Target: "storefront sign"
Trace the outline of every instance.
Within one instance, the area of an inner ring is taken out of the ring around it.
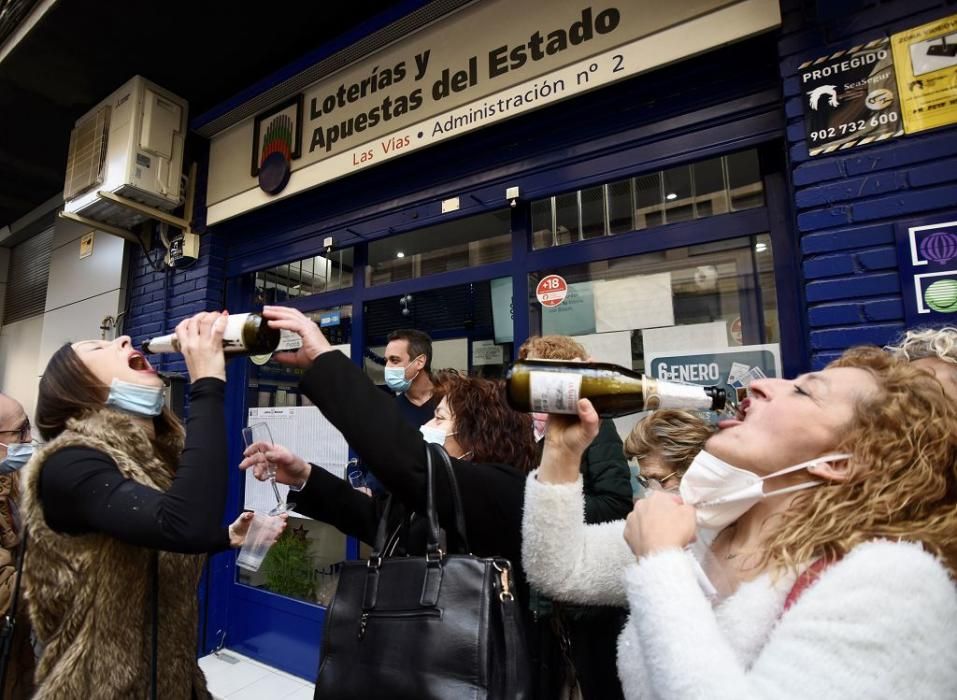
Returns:
[[[811,157],[880,141],[903,134],[892,52],[887,37],[803,63],[798,69],[802,89],[808,147]]]
[[[891,36],[894,57],[898,73],[898,87],[901,97],[904,130],[909,134],[957,122],[957,14]]]
[[[905,318],[909,326],[925,325],[929,323],[943,322],[952,323],[957,319],[957,246],[957,220],[919,225],[901,223],[897,225],[899,272],[904,300]]]
[[[564,278],[558,275],[548,275],[540,280],[536,288],[536,297],[543,307],[554,307],[560,305],[565,299],[568,292],[568,286]]]
[[[412,151],[460,135],[777,26],[781,17],[777,0],[685,0],[679,3],[662,3],[651,0],[525,0],[488,0],[471,4],[303,90],[303,119],[293,119],[296,96],[285,111],[275,114],[275,107],[219,133],[211,140],[207,221],[213,223]],[[262,190],[249,168],[249,149],[253,148],[253,170],[277,150],[291,164],[288,184],[275,196]],[[286,156],[288,142],[298,143],[301,137],[302,157]],[[258,123],[274,136],[266,145],[253,128]],[[273,116],[282,117],[270,132]]]
[[[692,351],[686,352],[669,352],[658,354],[648,354],[645,358],[646,373],[655,378],[704,385],[715,385],[746,386],[753,379],[764,377],[781,377],[780,349],[778,344],[766,344],[714,350],[709,352]]]

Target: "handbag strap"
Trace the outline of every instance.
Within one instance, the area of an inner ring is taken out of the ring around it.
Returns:
[[[469,545],[461,496],[451,459],[444,447],[437,444],[431,444],[430,447],[434,448],[445,468],[450,493],[453,506],[453,514],[456,530],[456,534],[464,552],[470,553],[471,549]]]
[[[386,498],[384,507],[378,523],[372,552],[370,555],[370,559],[382,556],[386,549],[387,541],[388,521],[392,504],[392,496],[390,492]]]
[[[440,560],[444,554],[440,545],[440,531],[435,503],[435,479],[432,455],[431,444],[426,442],[426,515],[428,522],[428,532],[426,550],[426,558],[431,561],[433,557]]]
[[[15,630],[18,611],[18,606],[20,595],[21,580],[27,545],[27,531],[25,530],[18,550],[16,562],[16,570],[13,593],[10,608],[2,620],[2,627],[0,627],[0,637],[2,641],[0,645],[0,694],[5,686],[7,671],[12,648],[12,643]]]

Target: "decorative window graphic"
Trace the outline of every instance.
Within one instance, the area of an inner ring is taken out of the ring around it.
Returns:
[[[911,227],[907,230],[912,264],[916,267],[923,266],[930,264],[941,265],[946,264],[957,257],[957,221],[953,221],[922,226]]]
[[[926,224],[920,221],[897,224],[898,259],[901,288],[903,292],[905,317],[908,325],[920,325],[941,321],[952,322],[952,314],[957,313],[957,221],[938,222]]]
[[[284,189],[291,175],[292,161],[301,158],[303,110],[303,95],[299,94],[291,99],[262,113],[255,118],[251,171],[251,177],[258,177],[260,188],[269,194],[276,194]]]
[[[957,312],[957,271],[942,272],[916,275],[914,279],[917,310],[919,314],[942,313],[952,313]]]

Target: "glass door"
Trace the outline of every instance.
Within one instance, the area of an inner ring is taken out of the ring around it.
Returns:
[[[268,553],[257,573],[233,566],[230,573],[228,621],[224,641],[227,647],[299,676],[314,681],[319,661],[319,646],[325,612],[335,592],[341,560],[354,556],[357,545],[334,527],[292,512],[285,532]],[[267,421],[275,439],[317,466],[343,477],[348,462],[348,448],[340,435],[330,428],[298,386],[302,370],[290,369],[271,360],[260,366],[247,361],[243,425]],[[322,327],[330,341],[348,354],[352,331],[352,305],[346,305],[313,310],[306,314]],[[239,510],[265,510],[275,502],[270,487],[248,472],[240,476]],[[238,431],[231,431],[231,454],[239,454],[242,448]],[[283,496],[289,489],[280,485]]]

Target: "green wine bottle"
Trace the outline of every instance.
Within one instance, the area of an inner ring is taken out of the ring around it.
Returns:
[[[576,414],[578,399],[589,399],[601,417],[614,417],[642,411],[663,408],[680,408],[692,410],[723,410],[727,401],[725,390],[715,386],[701,386],[654,379],[610,363],[542,360],[525,360],[514,363],[506,375],[507,395],[510,405],[517,411],[543,413]]]
[[[278,329],[270,328],[267,321],[258,313],[229,314],[223,337],[223,350],[226,355],[267,355],[277,350],[283,340],[283,349],[292,350],[301,345],[294,342]],[[167,353],[180,352],[178,338],[174,333],[153,338],[142,343],[143,353]]]

